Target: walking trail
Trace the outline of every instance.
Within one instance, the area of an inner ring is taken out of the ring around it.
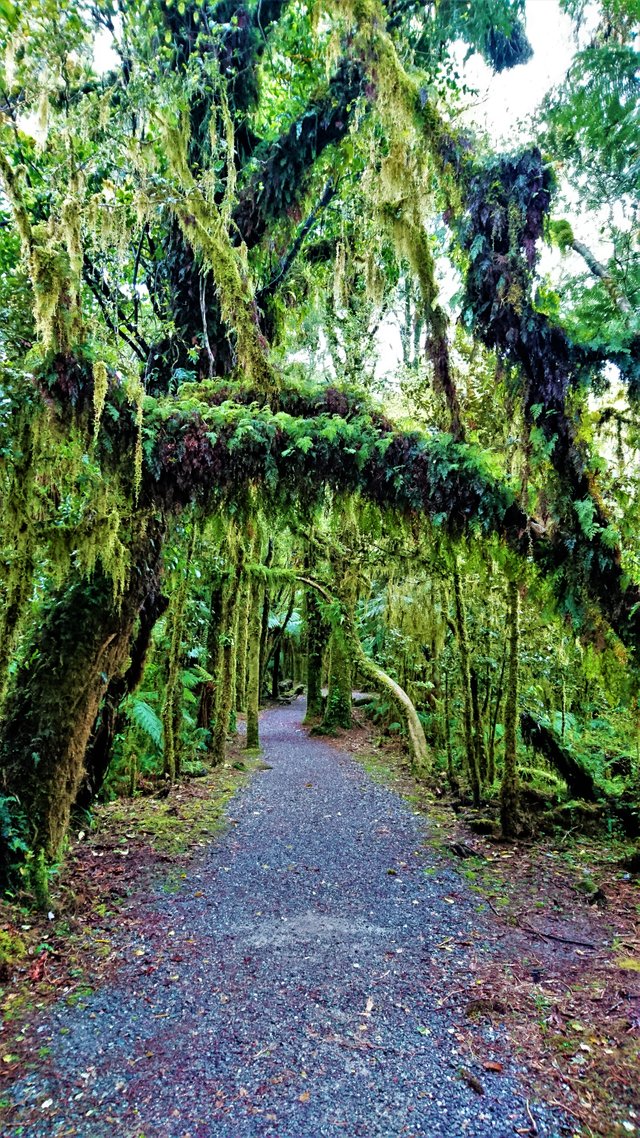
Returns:
[[[230,828],[190,870],[177,895],[156,893],[139,900],[146,912],[133,941],[121,944],[121,964],[113,981],[88,999],[84,1008],[56,1005],[39,1030],[52,1050],[41,1072],[24,1077],[11,1091],[17,1110],[11,1132],[26,1138],[48,1135],[88,1138],[330,1138],[422,1136],[433,1138],[511,1138],[516,1134],[555,1138],[567,1133],[560,1117],[534,1100],[498,1026],[472,1023],[449,995],[469,987],[473,959],[489,951],[482,932],[491,915],[453,869],[424,846],[425,821],[392,792],[374,783],[353,760],[320,739],[308,739],[301,726],[303,702],[267,712],[261,722],[265,761],[269,764],[230,804]]]

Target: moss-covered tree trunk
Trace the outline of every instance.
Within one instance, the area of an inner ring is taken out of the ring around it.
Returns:
[[[465,749],[468,774],[470,782],[474,805],[479,806],[481,801],[481,787],[473,729],[472,697],[468,640],[466,624],[466,618],[459,573],[454,563],[453,580],[457,631],[463,694]]]
[[[322,724],[323,729],[330,731],[339,727],[347,729],[351,727],[352,721],[352,664],[350,648],[343,629],[339,625],[332,630],[330,640],[330,655],[327,697]]]
[[[259,651],[260,657],[259,696],[261,700],[265,691],[266,672],[268,661],[269,637],[269,621],[271,602],[271,593],[270,586],[267,581],[263,588],[262,613]],[[265,560],[265,566],[269,569],[273,560],[274,548],[272,539],[270,537]]]
[[[22,829],[34,853],[32,864],[43,874],[47,864],[59,858],[71,811],[83,777],[85,751],[98,711],[110,679],[125,665],[137,616],[148,588],[148,580],[135,573],[121,600],[114,599],[111,581],[98,569],[91,580],[79,581],[50,598],[33,638],[33,651],[27,651],[6,702],[4,722],[0,739],[0,768],[2,772],[2,792],[15,801],[16,829]],[[42,903],[46,903],[46,881],[34,881]],[[3,855],[0,864],[6,867],[10,859]]]
[[[247,720],[246,749],[259,749],[259,713],[260,691],[260,646],[262,622],[263,591],[264,587],[260,577],[254,575],[251,584],[251,598],[249,610],[247,657],[247,679],[246,702]]]
[[[451,713],[449,693],[449,674],[445,669],[444,674],[444,724],[443,724],[446,748],[447,764],[447,776],[451,790],[454,795],[458,795],[460,789],[455,769],[451,739]]]
[[[125,700],[137,687],[142,676],[155,624],[167,608],[168,598],[162,594],[156,581],[145,599],[140,610],[138,625],[130,652],[129,663],[125,673],[114,675],[110,681],[89,741],[85,757],[83,778],[73,808],[78,810],[88,810],[102,788],[111,760],[115,737],[124,731],[127,720]]]
[[[212,584],[209,605],[209,617],[207,631],[207,643],[206,666],[208,671],[214,678],[205,682],[201,690],[198,717],[198,726],[210,730],[215,712],[216,688],[215,671],[217,664],[223,605],[224,581],[218,576]]]
[[[251,584],[249,576],[245,572],[240,587],[240,594],[238,599],[237,624],[236,665],[235,688],[235,708],[237,712],[243,712],[246,708],[246,690],[248,627],[251,593]]]
[[[322,717],[322,676],[323,662],[328,636],[328,629],[322,615],[319,599],[314,589],[308,589],[305,595],[307,644],[306,649],[306,675],[307,703],[305,723],[317,723]]]
[[[226,754],[226,740],[235,694],[235,636],[237,625],[236,614],[239,583],[243,574],[243,557],[241,552],[224,589],[222,618],[220,634],[220,649],[217,660],[215,718],[211,739],[210,756],[213,765],[223,764]]]
[[[508,667],[504,722],[504,765],[501,785],[500,808],[502,832],[505,836],[516,837],[520,831],[521,825],[517,763],[518,676],[519,632],[519,592],[517,580],[509,581],[507,621],[509,644]]]
[[[191,530],[182,580],[175,596],[170,610],[171,622],[171,637],[168,660],[168,668],[162,710],[164,769],[165,774],[172,783],[180,773],[180,725],[182,716],[181,699],[181,681],[182,645],[190,571],[196,536],[196,527],[192,520]]]
[[[478,676],[475,668],[470,668],[470,675],[473,719],[474,743],[477,767],[480,779],[483,784],[487,783],[488,771],[488,764],[482,712],[479,701]]]
[[[405,690],[378,665],[365,654],[357,634],[355,622],[351,613],[346,613],[344,624],[344,631],[347,641],[351,659],[357,664],[359,670],[366,679],[372,680],[375,685],[381,685],[388,691],[405,722],[410,740],[412,755],[412,766],[415,774],[426,774],[431,766],[429,753],[423,727],[413,703]]]

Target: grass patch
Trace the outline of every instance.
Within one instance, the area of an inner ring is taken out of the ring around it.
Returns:
[[[166,796],[150,796],[116,800],[100,808],[96,815],[96,832],[121,833],[120,844],[123,848],[133,839],[140,840],[155,852],[172,857],[179,857],[214,840],[226,827],[225,807],[237,790],[257,768],[258,752],[243,752],[243,763],[227,762],[196,781],[175,784]]]

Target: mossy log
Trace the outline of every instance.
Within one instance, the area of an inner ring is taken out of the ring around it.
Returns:
[[[522,712],[520,719],[520,723],[523,740],[548,761],[566,782],[569,792],[573,798],[580,799],[593,803],[603,798],[603,792],[598,786],[594,778],[577,756],[566,747],[560,744],[552,730],[537,720],[529,712]]]

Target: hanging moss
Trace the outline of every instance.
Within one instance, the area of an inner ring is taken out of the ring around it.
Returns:
[[[108,390],[108,374],[106,364],[102,361],[95,361],[93,365],[94,412],[94,437],[97,436]]]

